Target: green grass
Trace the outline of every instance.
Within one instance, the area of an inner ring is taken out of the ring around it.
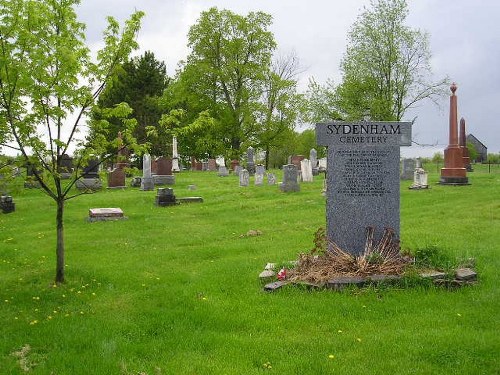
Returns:
[[[176,175],[175,196],[201,195],[206,202],[161,208],[153,205],[155,193],[135,190],[106,190],[69,201],[65,213],[67,283],[56,288],[51,285],[55,275],[55,205],[38,190],[25,190],[14,196],[17,212],[0,216],[0,374],[24,374],[14,353],[27,344],[32,348],[25,356],[32,374],[256,374],[271,373],[300,374],[500,374],[500,293],[499,286],[500,252],[500,172],[497,167],[487,174],[487,166],[478,166],[469,176],[472,185],[459,187],[437,185],[438,176],[429,165],[431,189],[424,191],[408,191],[409,181],[401,184],[401,237],[403,249],[434,248],[451,259],[475,257],[480,284],[452,291],[425,285],[354,289],[342,292],[315,291],[287,288],[275,293],[265,293],[257,276],[267,262],[281,262],[297,258],[297,253],[310,250],[315,230],[325,224],[325,201],[321,194],[322,180],[301,184],[301,192],[284,194],[275,186],[239,188],[236,176],[221,178],[210,172],[187,172]],[[121,207],[129,220],[89,223],[85,220],[91,207]],[[251,229],[262,231],[262,236],[240,237]],[[187,191],[190,184],[197,185],[197,191]]]

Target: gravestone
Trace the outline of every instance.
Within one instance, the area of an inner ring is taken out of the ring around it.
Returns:
[[[216,158],[216,164],[218,167],[222,166],[226,166],[225,159],[223,156],[220,156]]]
[[[218,167],[218,176],[222,177],[226,177],[229,176],[229,172],[226,166],[224,165],[222,165]]]
[[[247,150],[247,164],[246,168],[249,173],[250,176],[253,176],[255,173],[255,164],[254,151],[253,147],[249,146]]]
[[[94,191],[102,188],[102,183],[100,179],[99,172],[99,167],[100,163],[98,159],[93,158],[88,161],[87,165],[83,168],[82,177],[75,182],[75,186],[80,190],[90,190]]]
[[[255,177],[255,185],[259,186],[263,185],[265,171],[265,167],[264,166],[259,164],[259,165],[256,166]]]
[[[401,165],[401,170],[400,179],[403,180],[412,180],[413,178],[414,172],[416,168],[416,163],[415,159],[407,158],[406,158],[402,160]]]
[[[97,221],[122,220],[128,218],[125,217],[122,209],[118,208],[89,208],[89,214],[88,221],[92,222]]]
[[[155,200],[155,204],[158,206],[163,206],[161,207],[175,205],[177,204],[173,189],[171,188],[160,188],[157,190],[157,194]]]
[[[280,190],[284,192],[296,192],[300,191],[300,186],[298,183],[298,172],[296,166],[293,164],[288,164],[283,166],[283,181],[279,185]]]
[[[217,164],[216,159],[208,159],[208,171],[217,171]]]
[[[366,227],[374,227],[374,241],[379,241],[385,228],[393,228],[395,238],[399,238],[400,224],[400,181],[399,174],[400,146],[411,146],[411,122],[356,122],[350,123],[334,122],[325,124],[316,124],[317,144],[328,147],[327,192],[326,216],[327,220],[327,238],[345,251],[357,255],[363,253],[365,244]]]
[[[134,176],[131,180],[130,182],[130,186],[133,187],[141,187],[142,179],[142,178],[138,176]]]
[[[319,172],[326,172],[327,168],[327,158],[325,157],[318,160],[318,168]]]
[[[273,173],[267,173],[267,177],[268,185],[275,185],[276,183],[276,175]]]
[[[175,177],[172,173],[172,159],[163,157],[159,157],[156,161],[157,167],[157,173],[153,177],[154,182],[155,186],[158,185],[175,185]]]
[[[0,209],[1,209],[3,213],[7,214],[15,211],[15,204],[13,201],[12,196],[8,195],[3,195],[1,196],[0,197]]]
[[[70,179],[73,171],[73,158],[66,154],[61,155],[61,162],[59,170],[59,172],[61,175],[61,179]]]
[[[208,171],[209,169],[209,164],[207,160],[203,160],[201,163],[202,168],[200,169],[203,171]]]
[[[411,189],[416,189],[414,190],[423,189],[428,189],[428,175],[426,171],[422,168],[422,164],[420,159],[416,159],[416,167],[414,173],[413,184],[408,188]]]
[[[154,181],[152,177],[152,173],[151,156],[148,154],[144,154],[143,157],[143,175],[141,181],[140,190],[146,191],[150,191],[154,190]]]
[[[239,186],[244,187],[250,186],[249,185],[249,173],[246,169],[242,169],[239,174]]]
[[[177,141],[177,139],[174,135],[172,145],[172,169],[171,167],[172,172],[180,172],[179,159]]]
[[[240,165],[236,165],[234,171],[234,172],[238,177],[243,169]]]
[[[232,171],[236,173],[236,169],[239,165],[239,161],[235,159],[234,159],[230,161],[232,162],[231,163],[230,167]]]
[[[313,177],[312,166],[310,160],[306,159],[304,159],[300,162],[301,164],[301,178],[303,182],[313,182]]]
[[[309,159],[311,163],[312,171],[313,176],[317,176],[319,173],[318,161],[317,156],[317,152],[314,148],[310,150],[310,157]]]
[[[125,182],[126,178],[124,169],[120,167],[116,167],[112,171],[108,173],[108,188],[125,188]]]
[[[296,168],[299,172],[301,169],[301,161],[306,157],[302,155],[294,155],[289,158],[290,160],[288,164],[292,164],[295,165]]]

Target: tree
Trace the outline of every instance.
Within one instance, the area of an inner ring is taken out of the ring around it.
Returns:
[[[341,63],[343,81],[336,91],[337,108],[344,119],[359,120],[368,114],[372,120],[389,120],[400,121],[408,109],[425,99],[436,100],[445,93],[448,85],[447,78],[432,82],[430,62],[431,56],[427,34],[403,25],[409,10],[405,0],[372,0],[370,9],[365,8],[352,26],[348,39],[348,47]]]
[[[187,111],[187,123],[192,123],[201,111],[208,110],[217,123],[219,132],[216,137],[224,142],[229,157],[239,157],[242,142],[253,137],[256,133],[256,123],[254,113],[262,94],[266,74],[269,69],[272,54],[276,45],[273,35],[268,29],[271,23],[271,16],[262,12],[251,12],[246,16],[237,15],[229,11],[212,8],[202,13],[196,24],[191,27],[188,34],[188,47],[192,48],[186,62],[182,66],[170,96],[169,107],[175,102]]]
[[[79,0],[51,0],[39,1],[17,0],[0,0],[0,115],[1,127],[8,130],[9,141],[13,140],[26,163],[35,166],[35,177],[42,189],[56,204],[56,283],[65,281],[64,268],[65,247],[64,242],[64,209],[66,201],[79,195],[72,193],[72,188],[77,179],[81,177],[82,167],[91,154],[99,154],[106,143],[103,135],[110,123],[104,119],[94,124],[96,136],[91,139],[79,138],[78,133],[82,127],[81,121],[90,111],[106,86],[115,67],[126,60],[132,49],[137,47],[135,39],[143,12],[134,12],[122,28],[112,17],[108,17],[108,26],[104,33],[104,46],[97,54],[97,62],[91,60],[89,48],[85,45],[84,25],[78,21],[74,9]],[[64,184],[59,173],[63,156],[73,146],[79,148],[75,173]],[[125,117],[130,114],[130,108],[124,103],[102,111],[112,117]],[[133,144],[132,129],[134,121],[125,120],[122,135],[127,144]]]
[[[146,131],[146,127],[151,126],[157,127],[163,111],[160,103],[160,99],[169,82],[164,62],[157,61],[153,52],[147,51],[142,56],[135,57],[116,67],[110,82],[99,98],[98,103],[98,108],[108,108],[125,101],[133,110],[132,117],[136,119],[138,124],[134,133],[135,138],[143,142],[147,139]],[[122,125],[120,119],[111,119],[110,121],[113,126],[107,135],[108,142],[115,139]],[[151,154],[161,156],[165,153],[160,143],[154,142],[151,146]],[[94,119],[99,119],[98,111],[93,113]]]
[[[297,93],[297,77],[300,72],[299,61],[296,55],[293,53],[287,56],[280,56],[274,59],[271,65],[271,69],[265,72],[266,76],[260,107],[257,112],[257,121],[259,125],[256,136],[255,145],[265,151],[265,165],[268,169],[269,161],[269,157],[271,149],[281,146],[286,138],[286,130],[293,129],[300,112],[301,98]]]

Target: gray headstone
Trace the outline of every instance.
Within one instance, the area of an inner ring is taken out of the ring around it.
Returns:
[[[276,178],[275,174],[271,173],[267,173],[267,177],[268,185],[275,185],[276,183]]]
[[[327,167],[327,159],[326,157],[318,160],[318,168],[319,172],[323,172],[326,171]]]
[[[414,159],[410,159],[406,158],[402,160],[401,165],[401,172],[400,176],[401,180],[412,180],[414,175],[414,172],[416,168],[416,160]]]
[[[144,191],[150,191],[154,190],[154,182],[152,177],[151,168],[151,158],[149,154],[144,154],[143,157],[143,176],[141,180],[141,185],[140,189]]]
[[[229,172],[226,166],[224,165],[222,165],[218,167],[218,176],[225,177],[229,176]]]
[[[255,179],[255,185],[263,185],[265,171],[265,167],[262,165],[258,165],[256,166]]]
[[[317,143],[328,147],[327,188],[327,238],[345,251],[358,255],[364,251],[366,227],[375,227],[374,240],[378,241],[386,227],[394,229],[395,237],[399,239],[400,223],[400,187],[399,172],[400,146],[411,145],[411,123],[395,122],[363,122],[351,123],[336,122],[325,124],[316,124]]]
[[[249,186],[249,173],[246,169],[242,169],[239,175],[239,186],[245,187]]]
[[[237,175],[238,177],[243,169],[241,166],[237,165],[236,167],[235,165],[234,172]]]
[[[249,146],[247,150],[247,169],[250,175],[254,175],[255,173],[255,162],[254,151],[253,147]]]
[[[293,192],[300,191],[300,186],[297,181],[298,179],[298,172],[294,164],[288,164],[283,166],[283,182],[279,186],[281,191],[286,192]]]

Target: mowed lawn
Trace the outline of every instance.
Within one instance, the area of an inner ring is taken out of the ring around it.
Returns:
[[[197,374],[500,374],[500,167],[477,166],[469,176],[471,186],[437,186],[436,166],[429,164],[431,190],[409,191],[410,180],[401,183],[401,248],[412,250],[432,247],[451,259],[475,258],[479,284],[455,290],[409,282],[398,285],[350,289],[342,292],[305,290],[292,286],[273,293],[264,292],[258,276],[267,262],[289,261],[312,248],[314,232],[325,223],[325,199],[321,194],[323,179],[319,177],[312,183],[302,183],[300,193],[281,193],[277,186],[259,186],[239,187],[236,175],[221,179],[213,172],[184,172],[176,175],[175,196],[202,196],[205,203],[162,207],[154,206],[155,191],[145,192],[132,187],[124,190],[105,190],[68,201],[65,213],[66,283],[57,287],[52,284],[55,274],[55,204],[39,190],[23,190],[14,196],[16,213],[0,214],[0,374]],[[89,207],[121,207],[128,219],[114,222],[86,222]],[[263,232],[260,236],[245,236],[250,229]],[[194,183],[196,191],[186,188]]]

